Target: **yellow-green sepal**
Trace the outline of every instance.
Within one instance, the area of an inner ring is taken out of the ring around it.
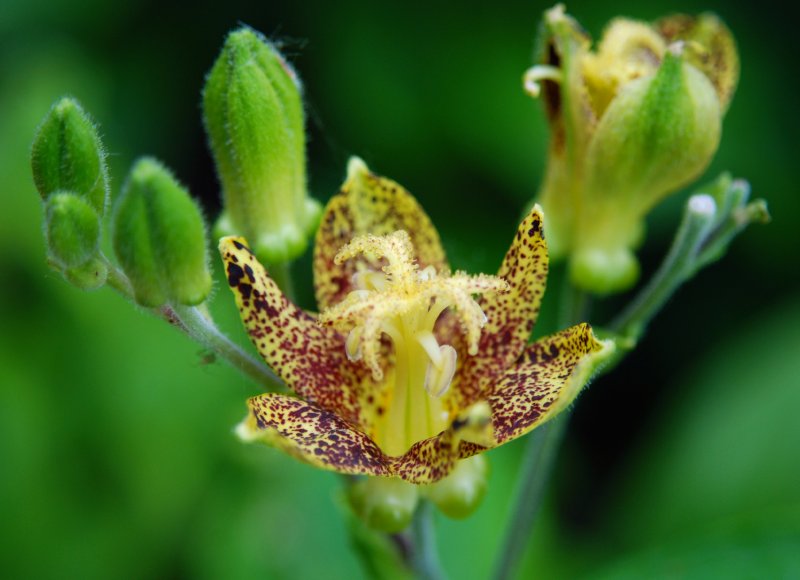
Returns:
[[[666,52],[656,75],[632,81],[612,102],[599,122],[587,153],[585,192],[586,199],[579,222],[570,272],[574,283],[587,291],[602,294],[624,291],[638,280],[638,264],[632,252],[642,227],[643,216],[666,195],[691,181],[704,171],[718,148],[721,130],[720,103],[713,85],[702,73],[684,59],[681,46],[672,46]]]
[[[204,301],[211,289],[205,225],[199,208],[186,191],[163,165],[151,158],[143,158],[134,165],[116,205],[113,220],[113,244],[115,253],[133,288],[136,301],[143,306],[156,307],[168,302],[194,306]]]

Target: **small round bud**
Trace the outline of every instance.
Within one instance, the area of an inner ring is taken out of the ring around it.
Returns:
[[[705,216],[712,217],[716,212],[716,204],[713,197],[708,194],[696,194],[689,198],[688,204],[689,210],[696,214],[700,214]]]
[[[58,192],[51,194],[46,203],[45,231],[49,253],[51,257],[61,269],[74,268],[85,264],[97,254],[100,238],[100,219],[94,208],[82,198],[75,194],[67,192]]]
[[[77,102],[70,98],[63,98],[54,105],[41,123],[34,140],[31,152],[31,163],[35,185],[44,201],[57,191],[69,191],[84,198],[101,217],[104,213],[108,197],[109,183],[104,151],[95,126]]]
[[[624,246],[605,248],[597,246],[593,246],[578,249],[573,255],[569,265],[570,278],[579,287],[588,289],[597,294],[603,295],[623,291],[634,285],[639,276],[639,264],[632,252]]]
[[[353,484],[348,491],[348,498],[354,511],[369,527],[388,533],[396,533],[405,529],[411,521],[418,502],[418,487],[398,478],[374,477],[368,477]]]
[[[99,288],[105,284],[107,277],[108,269],[105,263],[98,258],[92,258],[83,265],[64,270],[64,275],[68,282],[77,287],[83,290],[93,290]]]
[[[422,489],[422,493],[436,505],[440,511],[449,517],[457,519],[462,519],[471,515],[481,503],[487,489],[488,463],[484,455],[476,455],[470,458],[459,461],[453,471],[443,479]]]
[[[208,268],[207,242],[204,222],[199,208],[170,172],[156,160],[144,157],[135,164],[117,202],[113,218],[113,244],[115,253],[133,287],[136,301],[143,306],[156,307],[168,302],[190,305],[198,304],[204,301],[211,289],[211,278]]]
[[[300,84],[296,75],[274,46],[253,30],[245,27],[231,33],[207,78],[203,96],[204,119],[223,192],[225,218],[214,229],[225,235],[243,235],[250,241],[256,254],[269,265],[296,259],[305,249],[318,223],[321,212],[320,204],[306,195],[304,118]]]

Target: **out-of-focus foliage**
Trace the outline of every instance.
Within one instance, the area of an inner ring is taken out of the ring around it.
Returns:
[[[160,321],[136,311],[109,290],[82,294],[46,267],[41,204],[30,175],[29,148],[37,125],[57,97],[73,94],[101,126],[112,173],[112,200],[134,158],[145,153],[162,159],[214,217],[218,211],[217,186],[200,119],[200,89],[227,32],[243,22],[278,39],[305,81],[310,130],[310,192],[322,200],[334,193],[351,153],[406,184],[432,215],[455,267],[488,272],[497,266],[520,215],[542,176],[546,138],[542,113],[521,91],[521,75],[530,63],[536,21],[548,5],[522,2],[432,6],[428,3],[314,2],[269,6],[242,2],[199,2],[190,18],[182,7],[153,2],[5,2],[0,3],[0,514],[0,568],[8,577],[277,577],[350,576],[358,572],[335,500],[339,481],[268,450],[241,446],[230,433],[254,387]],[[571,3],[567,6],[597,39],[604,23],[617,14],[650,20],[670,11],[718,11],[736,35],[742,62],[742,79],[724,123],[721,147],[706,176],[728,169],[750,180],[755,194],[768,199],[774,222],[742,235],[722,262],[702,274],[675,298],[632,357],[581,396],[546,512],[536,531],[523,573],[535,570],[539,576],[595,574],[610,577],[668,574],[691,577],[797,574],[800,494],[795,453],[800,434],[790,412],[797,408],[798,234],[800,211],[794,173],[797,127],[789,18],[720,1],[637,2]],[[453,577],[485,577],[502,536],[521,447],[515,444],[491,453],[489,488],[484,505],[466,522],[439,520],[439,540],[445,566]],[[640,254],[645,275],[654,268],[676,226],[683,197],[677,196],[650,216],[648,242]],[[244,341],[231,300],[219,291],[213,306],[226,331]],[[297,265],[297,283],[311,306],[307,260]]]

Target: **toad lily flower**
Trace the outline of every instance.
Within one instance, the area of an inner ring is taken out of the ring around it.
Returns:
[[[613,347],[596,339],[590,327],[583,323],[528,345],[544,288],[548,264],[540,209],[536,206],[522,222],[497,276],[451,274],[436,230],[414,198],[398,184],[370,173],[362,161],[353,159],[341,192],[328,203],[317,235],[313,261],[316,296],[321,312],[318,317],[300,310],[283,295],[240,237],[222,238],[220,247],[230,285],[249,335],[263,357],[297,396],[269,393],[249,399],[249,413],[237,431],[244,440],[265,442],[317,467],[344,473],[398,478],[414,484],[431,484],[448,475],[459,461],[512,440],[551,419],[568,406]]]

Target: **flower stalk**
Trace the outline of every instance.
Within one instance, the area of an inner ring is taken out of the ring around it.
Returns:
[[[446,578],[437,551],[434,526],[434,513],[433,506],[427,501],[422,501],[418,507],[411,525],[411,529],[414,542],[413,546],[412,567],[417,578],[421,580],[442,580]]]
[[[158,307],[146,308],[150,313],[160,318],[209,350],[246,376],[267,390],[279,392],[285,390],[284,384],[267,366],[245,351],[222,332],[218,328],[209,314],[199,307],[165,304]],[[127,276],[103,255],[101,258],[108,271],[106,283],[126,299],[135,304],[136,302],[134,290]]]
[[[758,199],[749,203],[749,185],[742,180],[733,180],[727,175],[722,175],[713,183],[700,190],[709,192],[694,194],[687,203],[682,221],[676,233],[673,243],[660,268],[639,294],[609,326],[617,348],[611,360],[597,371],[602,374],[612,369],[633,349],[648,325],[678,289],[703,268],[721,257],[736,235],[751,223],[766,223],[770,219],[764,200]],[[532,434],[524,453],[524,463],[512,515],[494,577],[499,580],[511,577],[523,553],[540,508],[558,451],[569,421],[569,414],[565,413]],[[586,310],[586,294],[578,290],[567,279],[562,301],[562,324],[568,324],[570,320],[591,318]]]

